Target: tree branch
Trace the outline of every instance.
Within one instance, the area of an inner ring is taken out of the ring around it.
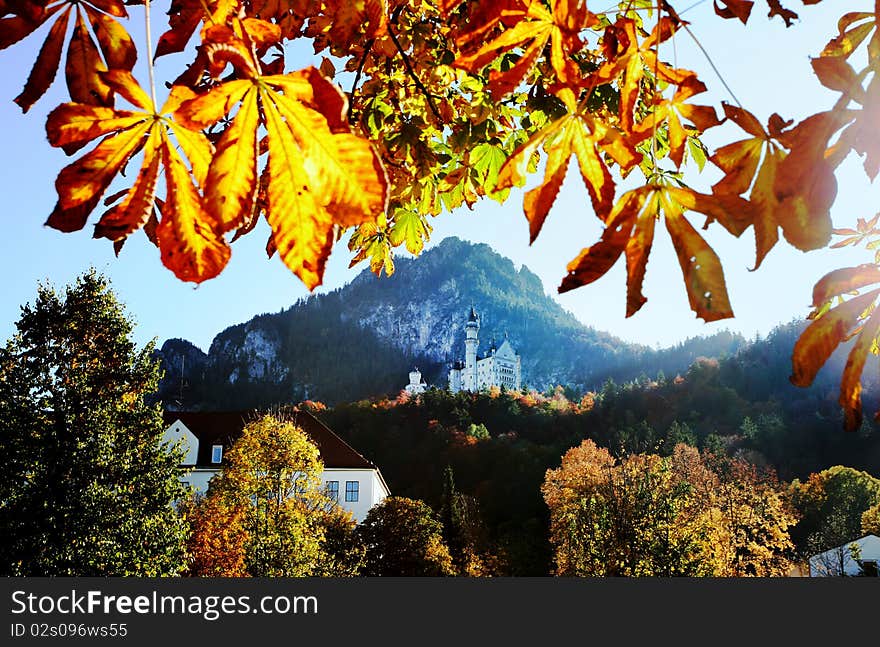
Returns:
[[[428,90],[415,73],[408,56],[401,46],[398,39],[390,24],[396,24],[403,6],[401,5],[393,12],[391,20],[388,25],[388,33],[402,59],[407,72],[411,77],[420,91],[424,96],[432,113],[439,123],[443,121],[433,101],[432,96]]]
[[[366,60],[371,51],[375,39],[370,38],[367,42],[362,56],[359,63],[354,80],[352,84],[350,92],[348,93],[349,101],[349,111],[348,115],[350,124],[353,123],[354,116],[352,110],[355,92],[359,83]]]

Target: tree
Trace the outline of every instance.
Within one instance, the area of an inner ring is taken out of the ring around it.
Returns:
[[[399,497],[388,497],[371,509],[357,531],[360,538],[366,548],[366,556],[363,576],[449,576],[455,574],[449,550],[443,540],[443,527],[430,507],[422,501]]]
[[[443,538],[449,550],[455,570],[458,574],[468,576],[486,576],[498,574],[499,560],[490,550],[488,544],[487,530],[482,520],[478,502],[475,497],[470,496],[458,490],[455,485],[453,468],[448,465],[444,471],[443,496],[439,516],[443,529]]]
[[[635,454],[616,461],[608,452],[588,440],[564,454],[560,468],[548,470],[541,490],[551,514],[550,540],[555,549],[557,575],[592,576],[777,576],[787,574],[792,545],[787,532],[794,520],[773,480],[759,478],[753,468],[741,461],[700,454],[695,448],[679,443],[668,458],[650,454]]]
[[[152,343],[138,350],[131,339],[133,327],[106,280],[92,269],[59,294],[48,285],[40,285],[35,303],[23,306],[16,333],[0,351],[0,569],[5,576],[157,576],[178,574],[184,564],[185,525],[171,504],[185,494],[178,477],[179,454],[160,444],[164,428],[160,406],[146,402],[157,390],[159,371]]]
[[[110,239],[117,249],[140,227],[160,249],[162,262],[182,280],[200,282],[221,273],[231,256],[230,239],[251,232],[261,216],[273,230],[267,245],[311,289],[319,285],[337,230],[348,229],[352,263],[368,261],[374,273],[393,273],[395,247],[419,254],[433,229],[429,218],[485,197],[502,202],[536,170],[543,149],[543,180],[525,193],[523,207],[532,241],[540,234],[573,157],[594,213],[606,229],[569,264],[558,290],[567,291],[599,280],[623,255],[626,259],[626,315],[634,315],[646,301],[642,288],[657,222],[664,224],[676,251],[691,309],[708,322],[733,316],[720,259],[692,221],[700,218],[736,237],[754,230],[757,268],[782,238],[800,251],[845,245],[876,245],[878,218],[859,217],[854,228],[835,228],[829,215],[837,192],[836,171],[851,151],[864,158],[865,173],[872,181],[880,169],[880,148],[872,145],[873,116],[880,80],[874,73],[880,56],[879,9],[848,13],[828,28],[829,42],[810,63],[819,83],[841,96],[834,105],[795,124],[774,112],[765,124],[742,106],[722,103],[721,110],[695,101],[708,87],[673,57],[675,35],[689,29],[670,2],[615,4],[597,13],[584,0],[510,0],[474,3],[460,0],[267,2],[181,0],[170,4],[168,27],[154,48],[148,36],[149,84],[143,88],[131,73],[139,52],[124,24],[129,12],[122,0],[46,3],[21,0],[2,4],[4,49],[52,21],[46,42],[16,102],[26,111],[45,93],[55,77],[69,22],[74,22],[65,67],[70,101],[53,110],[46,125],[49,142],[71,154],[96,141],[94,147],[62,170],[56,182],[58,201],[46,224],[66,232],[82,229],[120,171],[136,157],[141,165],[95,224],[95,236]],[[861,420],[861,371],[880,329],[873,305],[880,294],[880,266],[871,258],[867,264],[831,271],[813,287],[811,323],[793,349],[792,382],[808,386],[837,345],[857,334],[840,386],[846,429],[858,430]],[[162,104],[158,103],[152,59],[184,52],[197,30],[198,54],[180,70]],[[284,44],[306,38],[322,57],[319,67],[288,71]],[[685,172],[708,162],[724,173],[707,194],[690,188]],[[710,152],[699,137],[727,120],[746,134]],[[751,20],[752,0],[717,0],[714,12],[723,19]],[[779,0],[767,0],[770,15],[791,27],[799,17]],[[643,180],[618,193],[616,180],[637,170]],[[344,93],[333,81],[338,73],[349,89]],[[162,177],[165,199],[156,197]]]
[[[838,465],[810,475],[806,481],[794,480],[791,485],[793,503],[803,517],[793,530],[792,535],[801,553],[806,557],[848,544],[862,535],[862,517],[871,507],[880,503],[880,480],[865,472]]]
[[[241,435],[226,454],[224,470],[212,480],[206,497],[195,505],[193,535],[191,543],[193,558],[192,574],[203,576],[271,576],[296,577],[332,573],[338,565],[341,574],[351,574],[352,566],[342,561],[333,547],[346,541],[346,532],[353,523],[349,514],[342,511],[325,495],[319,478],[323,468],[317,448],[303,431],[279,414],[266,414],[246,425]],[[335,541],[328,547],[328,533]]]
[[[863,513],[861,520],[861,531],[862,535],[874,534],[875,535],[880,536],[880,502],[878,502]]]

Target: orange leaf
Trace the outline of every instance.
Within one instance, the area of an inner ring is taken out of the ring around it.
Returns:
[[[70,12],[68,7],[52,26],[41,49],[23,90],[14,100],[22,109],[25,114],[37,100],[44,95],[54,80],[60,62],[65,34]]]
[[[112,105],[112,92],[100,77],[99,73],[107,70],[102,60],[99,52],[89,33],[82,15],[78,13],[75,27],[69,44],[65,69],[65,73],[70,96],[73,101],[92,105],[107,106]]]
[[[256,197],[257,181],[257,145],[256,136],[259,123],[259,113],[257,103],[257,88],[252,86],[245,94],[236,116],[217,144],[217,150],[208,172],[205,198],[207,206],[218,219],[222,231],[229,231],[241,225],[253,210]]]
[[[641,203],[644,199],[644,193],[631,192],[615,206],[609,217],[609,222],[605,229],[599,242],[585,249],[567,265],[567,274],[557,290],[562,293],[593,282],[604,275],[616,262],[627,246],[635,217],[641,207]]]
[[[151,129],[148,141],[144,148],[144,162],[133,185],[122,202],[104,213],[95,227],[94,238],[107,238],[114,241],[122,240],[146,223],[152,212],[157,185],[161,156],[161,140],[157,129]]]
[[[56,188],[59,198],[56,210],[69,210],[82,205],[92,205],[90,209],[94,207],[114,177],[128,160],[143,146],[146,133],[150,126],[148,123],[142,123],[113,136],[106,137],[96,148],[63,169],[56,180]],[[84,219],[75,229],[80,229],[85,223]],[[50,222],[50,226],[56,226]]]
[[[137,60],[137,53],[134,43],[125,28],[117,21],[102,13],[87,10],[91,24],[108,67],[112,70],[132,70]]]
[[[843,57],[820,57],[811,59],[811,64],[818,79],[826,88],[843,93],[862,104],[865,99],[865,94],[858,76],[852,68]]]
[[[665,214],[665,221],[678,257],[692,310],[701,318],[708,322],[733,317],[722,269],[719,259],[713,250],[683,216],[680,208],[665,195],[660,194]]]
[[[55,108],[49,115],[47,119],[46,129],[49,142],[52,146],[61,147],[69,154],[80,148],[86,143],[102,135],[131,127],[144,119],[144,114],[98,106],[92,106],[75,103],[66,103]]]
[[[748,21],[754,2],[751,0],[714,0],[714,10],[717,15],[723,18],[738,18],[744,25]],[[723,8],[718,5],[719,1],[725,6]]]
[[[789,380],[796,386],[807,387],[812,383],[817,373],[840,343],[846,339],[860,318],[876,299],[880,293],[878,289],[853,298],[834,308],[813,321],[804,331],[796,342],[792,356],[793,373]]]
[[[567,171],[570,155],[569,151],[553,146],[548,153],[545,170],[544,183],[528,191],[524,196],[524,211],[529,224],[530,244],[534,242],[539,234],[562,185]]]
[[[826,45],[821,54],[823,56],[835,57],[839,56],[848,57],[865,39],[876,27],[876,21],[870,19],[875,18],[875,14],[868,12],[850,12],[842,16],[838,22],[839,34]],[[857,22],[862,24],[849,28]]]
[[[332,219],[321,204],[320,198],[314,194],[304,167],[301,152],[290,131],[285,125],[273,101],[267,99],[264,103],[269,147],[269,209],[267,219],[272,228],[274,245],[283,261],[305,284],[311,291],[322,282],[324,267],[332,245]]]
[[[836,296],[840,296],[871,284],[880,282],[880,267],[871,263],[854,267],[838,269],[828,273],[819,280],[814,287],[812,305],[817,308]]]
[[[228,81],[213,88],[205,94],[183,102],[174,113],[174,119],[188,129],[196,131],[204,129],[214,124],[231,111],[234,107],[254,85],[252,80],[247,79]]]
[[[655,226],[658,213],[656,196],[642,190],[637,190],[633,192],[635,201],[629,208],[639,212],[635,220],[630,240],[626,244],[626,259],[627,279],[626,302],[626,317],[631,317],[648,301],[642,292],[642,288],[648,260],[653,243]],[[647,199],[653,201],[654,208],[642,209]]]
[[[844,409],[844,426],[847,431],[856,431],[862,424],[862,409],[861,394],[862,388],[861,377],[867,357],[875,343],[880,331],[880,310],[875,310],[865,324],[856,342],[853,346],[848,356],[846,365],[842,376],[839,403]]]
[[[155,230],[163,264],[181,280],[199,283],[218,275],[228,262],[231,252],[229,246],[217,231],[217,223],[203,208],[200,197],[183,162],[169,140],[165,138],[163,148],[167,194],[161,221]]]

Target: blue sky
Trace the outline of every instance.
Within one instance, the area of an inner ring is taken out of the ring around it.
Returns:
[[[42,39],[33,37],[0,53],[0,119],[5,157],[0,183],[5,225],[0,260],[4,288],[0,300],[0,339],[12,335],[21,304],[33,299],[38,281],[47,280],[61,286],[92,265],[107,275],[136,322],[137,342],[183,336],[206,350],[215,335],[229,325],[245,321],[256,314],[284,309],[308,292],[277,258],[267,260],[264,249],[267,233],[265,224],[234,244],[231,262],[220,277],[196,287],[181,282],[161,266],[158,252],[140,232],[130,238],[118,259],[108,241],[91,239],[92,218],[83,231],[66,235],[42,226],[55,203],[54,178],[70,159],[45,141],[45,115],[64,99],[62,72],[51,91],[25,116],[12,101],[22,88]],[[751,336],[808,313],[812,286],[827,270],[872,260],[865,250],[825,250],[803,254],[781,242],[756,272],[748,272],[755,262],[752,230],[736,240],[714,225],[706,235],[723,262],[735,318],[706,325],[690,311],[676,257],[664,228],[659,227],[643,290],[649,301],[636,316],[625,320],[625,272],[621,261],[599,282],[563,295],[555,294],[567,262],[602,233],[576,169],[572,167],[539,240],[529,247],[527,223],[522,213],[521,192],[513,192],[505,206],[487,201],[470,210],[465,207],[433,219],[434,232],[429,248],[449,235],[489,244],[518,265],[525,264],[541,278],[547,292],[585,323],[628,340],[651,345],[669,345],[687,337],[729,328]],[[827,2],[809,8],[789,0],[803,21],[787,30],[781,20],[766,21],[764,5],[758,2],[748,27],[714,17],[711,2],[705,2],[684,15],[738,99],[764,122],[773,111],[797,120],[831,106],[837,95],[820,87],[808,62],[836,32],[837,3]],[[858,218],[875,214],[880,190],[867,181],[858,158],[851,156],[838,171],[839,195],[832,212],[836,227],[849,226]],[[662,57],[697,72],[710,89],[702,102],[717,106],[731,99],[690,37],[681,31],[661,52]],[[350,255],[343,241],[334,248],[320,292],[335,289],[350,281],[364,266],[348,269]],[[703,140],[712,147],[741,138],[737,128],[726,125],[709,132]],[[693,187],[706,191],[721,175],[708,164],[706,172],[687,177]],[[154,33],[161,33],[164,3],[155,3]],[[870,1],[862,0],[846,10],[872,9]],[[143,53],[135,72],[146,79]],[[170,78],[159,66],[158,78]]]

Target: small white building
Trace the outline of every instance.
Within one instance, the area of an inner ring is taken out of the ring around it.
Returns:
[[[521,357],[515,351],[507,336],[498,348],[493,341],[484,357],[478,357],[480,318],[472,306],[465,328],[465,362],[454,362],[449,374],[449,388],[451,392],[468,391],[475,391],[491,387],[505,387],[510,390],[519,390],[521,386]]]
[[[321,478],[330,496],[335,498],[341,507],[350,511],[358,522],[363,521],[369,509],[391,494],[378,467],[360,454],[311,414],[305,411],[296,411],[291,414],[293,422],[303,430],[317,446],[324,466]],[[166,411],[164,415],[166,426],[162,441],[174,445],[180,442],[186,454],[181,465],[181,481],[197,492],[204,494],[212,477],[221,471],[225,453],[240,435],[245,425],[256,417],[255,411],[201,412],[180,412]]]
[[[410,383],[405,386],[405,391],[411,395],[417,395],[425,392],[427,385],[422,379],[422,375],[418,368],[414,368],[409,374]]]
[[[880,538],[875,535],[867,535],[853,541],[810,557],[809,562],[811,577],[845,576],[852,576],[865,575],[877,577],[880,564]]]

